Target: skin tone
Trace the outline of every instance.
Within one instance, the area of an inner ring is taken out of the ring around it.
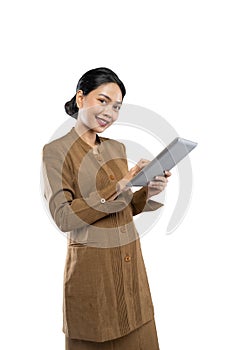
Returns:
[[[96,134],[101,133],[111,126],[118,118],[120,109],[122,104],[122,94],[119,86],[115,83],[106,83],[91,91],[88,95],[84,95],[82,90],[78,90],[76,96],[76,102],[79,109],[79,113],[75,128],[78,134],[82,137],[84,141],[92,147],[96,147]],[[158,176],[154,178],[154,180],[149,183],[147,187],[147,197],[148,199],[164,190],[168,182],[168,177],[172,175],[169,171],[165,171],[165,176]],[[118,182],[118,192],[110,199],[112,200],[118,196],[120,192],[127,190],[124,185],[135,176],[141,169],[147,165],[150,161],[145,159],[140,159],[138,163],[133,167],[129,171],[123,179]]]

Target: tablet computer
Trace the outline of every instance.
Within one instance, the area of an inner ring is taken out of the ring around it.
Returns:
[[[145,186],[156,176],[163,176],[165,170],[170,170],[179,162],[191,152],[197,145],[197,143],[189,140],[184,139],[180,137],[176,137],[164,150],[147,165],[135,176],[126,184],[127,187],[136,186]]]

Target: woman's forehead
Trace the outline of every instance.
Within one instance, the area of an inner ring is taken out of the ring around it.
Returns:
[[[110,83],[103,84],[91,92],[91,94],[96,95],[100,95],[105,96],[110,99],[115,101],[122,102],[122,94],[120,89],[118,85],[115,83],[110,82]]]

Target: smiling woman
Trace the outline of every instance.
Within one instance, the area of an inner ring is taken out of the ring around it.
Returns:
[[[122,349],[137,350],[158,350],[159,348],[154,318],[154,311],[140,244],[139,235],[134,224],[133,216],[143,212],[157,210],[163,205],[148,198],[164,190],[168,180],[164,177],[153,183],[154,187],[146,186],[135,192],[124,186],[149,162],[142,159],[129,171],[124,143],[97,135],[108,128],[117,120],[122,102],[126,92],[123,84],[114,72],[106,68],[97,68],[84,74],[78,83],[75,96],[65,104],[66,113],[77,119],[75,126],[64,136],[45,145],[43,151],[43,168],[45,197],[49,204],[50,213],[60,230],[68,233],[68,246],[64,277],[63,330],[66,336],[66,350],[118,350]]]
[[[107,68],[102,67],[102,68],[93,69],[85,73],[80,79],[77,85],[76,92],[80,90],[82,91],[85,96],[96,89],[100,86],[109,83],[113,83],[117,84],[120,89],[122,95],[121,99],[123,99],[126,93],[126,90],[124,85],[122,82],[114,72]],[[78,107],[76,103],[76,94],[72,99],[65,104],[65,108],[67,113],[72,116],[72,117],[77,118],[78,111]]]
[[[68,114],[77,119],[78,118],[76,129],[80,131],[84,138],[87,138],[87,143],[93,144],[95,137],[95,132],[101,132],[105,129],[96,129],[98,126],[102,128],[107,128],[118,118],[118,114],[124,97],[126,93],[125,86],[115,73],[109,69],[103,67],[101,68],[93,69],[85,73],[80,79],[77,85],[76,94],[72,99],[65,104],[65,109]],[[91,133],[92,127],[94,127],[95,131]]]
[[[91,91],[88,95],[84,95],[82,90],[78,90],[76,96],[76,103],[79,109],[78,120],[77,119],[76,129],[84,135],[92,137],[93,138],[88,141],[92,142],[95,138],[95,133],[102,132],[118,119],[118,115],[122,101],[122,95],[121,91],[119,87],[116,83],[106,83]],[[92,131],[90,134],[90,129]]]

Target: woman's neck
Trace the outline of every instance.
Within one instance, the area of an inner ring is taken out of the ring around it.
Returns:
[[[92,147],[94,147],[96,144],[96,132],[92,130],[88,129],[86,129],[84,125],[77,123],[76,122],[75,129],[76,131],[85,142]]]

